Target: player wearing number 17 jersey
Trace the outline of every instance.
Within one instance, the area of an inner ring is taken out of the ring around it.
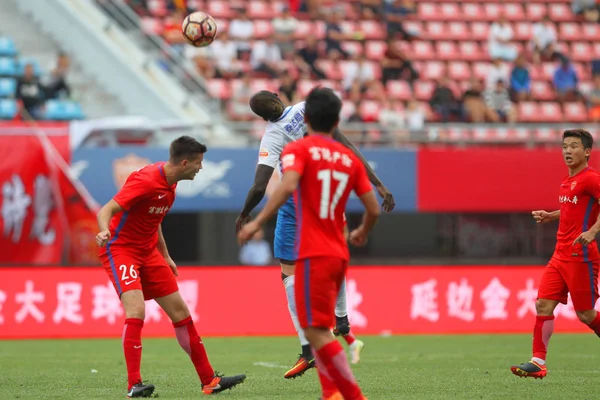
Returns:
[[[514,375],[523,377],[544,378],[547,374],[546,358],[547,349],[554,327],[554,310],[559,303],[567,304],[569,293],[578,318],[592,330],[596,335],[600,336],[600,314],[594,309],[598,296],[598,274],[600,263],[600,255],[595,237],[600,231],[600,174],[587,165],[593,142],[591,134],[583,129],[574,129],[563,132],[563,157],[570,173],[562,182],[559,193],[560,209],[552,212],[533,211],[533,217],[539,224],[558,219],[559,225],[555,250],[542,276],[535,306],[537,313],[533,335],[533,354],[530,361],[510,368]]]
[[[317,88],[311,91],[306,100],[305,120],[309,129],[309,136],[286,146],[282,154],[283,179],[257,218],[243,227],[239,234],[240,243],[244,243],[281,207],[293,192],[295,201],[298,230],[295,241],[298,255],[295,267],[296,278],[295,297],[300,324],[314,352],[324,399],[360,400],[365,398],[352,373],[342,347],[333,337],[330,330],[335,324],[334,310],[337,296],[346,273],[349,257],[348,249],[344,235],[344,210],[350,193],[354,190],[366,208],[363,224],[349,235],[351,242],[356,245],[364,245],[368,233],[375,224],[380,211],[365,168],[354,154],[331,137],[339,121],[341,102],[331,89]]]

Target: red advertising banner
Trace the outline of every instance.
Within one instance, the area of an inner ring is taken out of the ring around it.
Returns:
[[[544,267],[351,267],[347,282],[348,312],[352,326],[357,334],[527,333],[531,332],[534,321],[537,284]],[[122,329],[123,311],[117,296],[102,268],[22,268],[0,268],[0,338],[50,338],[119,337]],[[215,267],[181,267],[178,280],[181,293],[190,309],[202,335],[282,335],[294,333],[287,309],[284,291],[280,279],[279,268]],[[145,336],[172,336],[172,326],[165,315],[152,300],[146,306]],[[578,321],[571,304],[557,307],[556,332],[588,332],[588,327]]]
[[[558,209],[558,193],[561,182],[567,175],[567,169],[562,159],[561,150],[559,146],[548,149],[502,148],[477,147],[464,149],[450,148],[422,148],[417,154],[417,210],[422,211],[445,212],[451,211],[456,212],[495,212],[528,211],[540,209]]]
[[[0,133],[0,183],[1,190],[0,237],[0,263],[19,263],[56,264],[60,263],[64,237],[62,232],[61,215],[57,202],[57,187],[53,167],[46,158],[47,154],[38,137],[33,135],[10,134],[4,128]],[[47,140],[66,161],[70,160],[70,155],[68,129],[64,129],[64,134],[50,135]]]

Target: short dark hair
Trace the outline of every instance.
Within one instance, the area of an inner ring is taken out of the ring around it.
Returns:
[[[178,164],[182,160],[191,158],[199,154],[203,154],[207,152],[207,146],[199,142],[195,139],[189,136],[181,136],[173,141],[170,146],[170,160]]]
[[[263,90],[254,94],[249,101],[250,108],[255,114],[267,121],[275,122],[282,114],[285,108],[283,103],[279,97],[274,92]]]
[[[593,143],[593,138],[591,134],[587,131],[583,129],[575,129],[565,130],[563,134],[563,140],[568,137],[575,137],[580,139],[585,149],[590,148],[591,150]]]
[[[305,110],[306,120],[313,130],[320,132],[331,132],[339,122],[339,117],[342,105],[341,101],[331,88],[316,87],[307,95],[305,106]]]

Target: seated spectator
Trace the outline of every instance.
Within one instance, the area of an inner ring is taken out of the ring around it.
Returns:
[[[366,20],[370,20],[377,19],[381,18],[383,5],[382,4],[382,0],[360,0],[359,4],[360,8],[361,15],[361,19]]]
[[[287,106],[295,104],[299,102],[300,98],[297,91],[297,81],[293,79],[289,73],[282,75],[281,84],[279,88],[279,96],[285,105]]]
[[[343,88],[349,95],[350,99],[356,102],[360,101],[362,95],[369,90],[373,92],[375,98],[382,102],[386,100],[386,96],[385,89],[380,81],[376,80],[374,75],[373,66],[368,63],[365,56],[363,55],[358,57],[358,61],[354,60],[350,61],[344,71],[343,82],[342,81]]]
[[[320,54],[316,38],[313,34],[306,37],[306,45],[297,52],[295,59],[297,67],[301,70],[304,75],[313,73],[317,79],[325,79],[326,77],[324,72],[316,66],[316,61],[320,58]]]
[[[50,73],[42,79],[42,83],[46,99],[67,98],[70,96],[70,88],[66,81],[66,76],[70,66],[70,59],[68,55],[64,53],[59,53],[58,57],[55,63],[49,67]]]
[[[515,65],[511,73],[510,82],[510,87],[514,97],[518,101],[530,100],[531,86],[531,79],[529,71],[526,66],[525,58],[521,54],[515,62]]]
[[[265,41],[258,41],[254,43],[250,59],[250,64],[255,72],[262,72],[267,74],[272,78],[278,77],[281,72],[281,68],[282,58],[280,49],[275,43],[273,37],[267,37]]]
[[[229,106],[230,118],[236,121],[252,121],[254,115],[249,106],[249,100],[253,93],[252,92],[251,83],[249,74],[244,74],[240,85],[234,85],[232,96]]]
[[[498,80],[495,88],[486,90],[485,95],[485,99],[487,110],[487,114],[489,121],[496,123],[503,121],[511,123],[516,122],[516,112],[511,101],[509,93],[506,88],[503,80]]]
[[[429,117],[426,112],[421,106],[418,101],[414,100],[409,100],[407,107],[405,111],[405,119],[407,128],[410,133],[414,133],[423,132],[425,128],[425,122]]]
[[[437,86],[435,89],[429,102],[432,109],[441,116],[441,122],[449,122],[451,115],[457,115],[461,111],[453,92],[450,88],[450,80],[446,77],[442,77],[439,81]]]
[[[486,110],[486,106],[484,101],[481,82],[475,78],[471,78],[471,87],[465,91],[462,98],[464,118],[472,122],[477,123],[485,122]]]
[[[264,238],[264,231],[260,228],[254,235],[250,241],[241,248],[239,256],[240,261],[243,265],[262,266],[267,266],[272,262],[273,258],[271,248],[268,242]]]
[[[545,16],[542,20],[533,25],[532,32],[531,46],[533,53],[533,61],[537,64],[542,60],[548,61],[554,59],[555,47],[557,40],[556,28],[554,24],[548,16]]]
[[[385,19],[387,23],[388,38],[394,38],[399,33],[404,40],[410,40],[413,36],[403,27],[403,22],[407,16],[416,12],[416,8],[412,0],[392,0],[386,2],[385,11]]]
[[[351,55],[341,47],[341,42],[345,40],[353,40],[361,37],[360,32],[344,33],[340,24],[342,20],[341,15],[337,10],[330,15],[328,23],[326,25],[326,36],[325,40],[326,44],[326,52],[328,57],[332,59],[339,59],[340,57],[347,58]]]
[[[573,14],[578,15],[583,15],[584,19],[589,22],[598,22],[600,16],[597,1],[595,0],[572,0],[571,8],[572,7]]]
[[[594,75],[594,85],[588,97],[589,110],[590,116],[591,121],[596,123],[600,122],[600,75]]]
[[[402,141],[408,139],[409,134],[406,128],[405,116],[399,100],[389,100],[383,104],[378,117],[378,122],[383,128],[381,134],[389,141],[395,142],[396,141]]]
[[[553,83],[557,94],[558,100],[562,102],[575,100],[578,96],[578,92],[577,88],[578,84],[578,78],[575,69],[568,58],[563,58],[560,63],[554,74]]]
[[[216,63],[213,48],[213,46],[201,47],[185,46],[183,52],[183,56],[192,63],[192,65],[203,78],[208,79],[215,77],[216,73]],[[217,41],[212,45],[215,45],[221,41]],[[237,56],[237,49],[236,51],[236,58]]]
[[[35,75],[34,68],[31,64],[27,64],[24,69],[24,73],[22,77],[18,79],[16,91],[16,98],[22,101],[24,110],[34,119],[41,119],[43,106],[45,99],[42,85],[39,80]]]
[[[487,73],[486,80],[486,90],[493,90],[496,86],[497,80],[503,80],[505,87],[508,87],[510,83],[510,70],[508,65],[502,62],[500,58],[493,59],[493,63]]]
[[[517,49],[511,42],[513,38],[513,31],[511,26],[504,15],[500,15],[498,21],[493,23],[490,28],[488,42],[489,51],[491,59],[501,59],[511,61],[517,57]]]
[[[408,56],[398,45],[396,39],[387,39],[387,49],[381,62],[382,70],[382,81],[385,85],[390,80],[404,79],[408,81],[411,87],[413,86],[415,80],[419,79],[419,75]]]
[[[216,69],[216,77],[221,78],[232,79],[240,76],[242,68],[241,64],[237,56],[237,47],[235,43],[229,39],[229,35],[227,31],[223,31],[219,36],[217,40],[208,47],[211,51]]]
[[[231,23],[229,27],[229,33],[231,40],[235,42],[236,44],[239,55],[241,56],[245,53],[249,53],[251,49],[250,41],[254,35],[254,25],[248,16],[245,8],[243,8],[238,11],[238,16]]]
[[[274,31],[274,38],[282,53],[286,55],[294,52],[294,35],[298,25],[298,21],[291,15],[290,10],[288,6],[284,6],[280,15],[272,20],[272,24]]]

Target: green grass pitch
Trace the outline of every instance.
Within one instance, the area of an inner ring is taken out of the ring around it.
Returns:
[[[366,336],[362,338],[366,344],[361,364],[352,367],[369,400],[390,399],[579,399],[597,399],[600,370],[600,340],[594,335],[557,335],[552,338],[550,345],[548,377],[542,380],[524,379],[511,375],[509,366],[529,359],[531,338],[527,335],[401,336],[384,337]],[[102,399],[125,398],[126,386],[125,367],[119,340],[43,340],[37,341],[0,341],[0,399]],[[249,338],[204,338],[212,364],[217,370],[230,374],[244,373],[248,375],[246,382],[235,389],[218,395],[218,399],[244,399],[317,400],[320,394],[316,372],[312,370],[296,380],[284,380],[282,375],[295,359],[299,346],[296,337],[253,337]],[[203,396],[191,362],[173,339],[147,339],[143,341],[142,376],[157,386],[156,393],[160,399],[195,399]]]

